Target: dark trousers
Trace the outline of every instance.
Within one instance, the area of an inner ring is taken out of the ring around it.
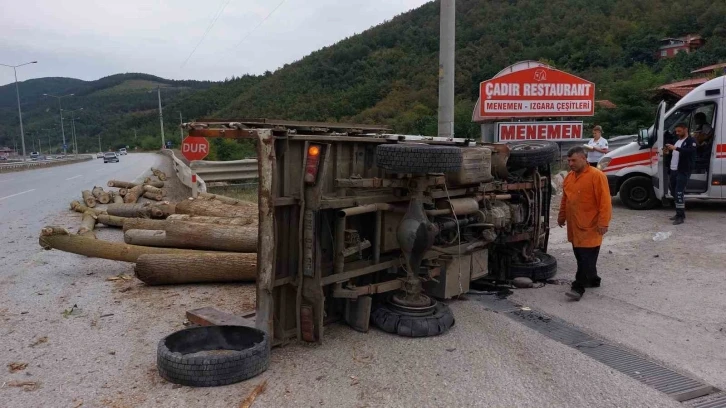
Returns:
[[[676,216],[681,218],[685,218],[685,200],[684,198],[685,190],[690,174],[672,170],[670,172],[670,190],[675,200]]]
[[[601,278],[598,275],[596,266],[600,248],[599,246],[597,247],[588,248],[580,247],[573,247],[573,249],[577,263],[577,269],[575,282],[571,285],[573,289],[579,292],[584,292],[585,287],[594,286],[592,285],[599,286]]]

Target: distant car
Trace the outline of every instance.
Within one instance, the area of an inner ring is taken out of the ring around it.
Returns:
[[[120,150],[119,148],[119,153],[122,155],[127,155],[127,149],[125,148],[121,148]]]
[[[106,152],[103,157],[104,163],[115,162],[120,162],[118,155],[114,152]]]
[[[38,160],[40,156],[38,152],[31,152],[30,155],[30,159],[33,160]]]
[[[8,160],[7,156],[0,155],[0,161],[4,161]]]
[[[102,158],[104,157],[104,153],[100,152],[99,152],[96,154],[96,158]]]

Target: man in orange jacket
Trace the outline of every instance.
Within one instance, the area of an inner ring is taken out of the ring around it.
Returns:
[[[576,278],[567,296],[575,300],[580,300],[585,292],[585,287],[599,287],[601,279],[598,275],[596,266],[600,248],[604,236],[607,232],[612,213],[612,207],[610,194],[606,176],[598,169],[590,166],[587,160],[587,155],[583,147],[577,146],[568,150],[568,164],[571,170],[563,181],[563,195],[558,216],[558,223],[560,227],[567,225],[567,231],[568,241],[572,243],[577,265]]]

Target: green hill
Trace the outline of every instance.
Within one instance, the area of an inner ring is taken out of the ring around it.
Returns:
[[[428,134],[436,133],[439,14],[439,2],[431,2],[364,32],[324,48],[275,71],[256,76],[247,75],[222,82],[173,81],[142,74],[122,74],[87,82],[65,78],[44,78],[21,83],[25,124],[31,135],[58,124],[57,100],[42,97],[42,93],[76,93],[62,103],[69,109],[86,108],[77,126],[82,150],[96,146],[99,133],[108,144],[156,147],[159,137],[156,94],[148,91],[162,83],[166,137],[179,141],[179,111],[186,119],[202,117],[263,117],[285,119],[327,121],[355,121],[393,125],[396,132]],[[701,0],[457,0],[456,65],[456,135],[478,136],[478,127],[470,123],[472,109],[477,98],[479,82],[489,78],[508,65],[523,60],[540,60],[596,82],[597,99],[609,99],[619,106],[615,110],[597,110],[596,116],[585,121],[604,125],[606,135],[631,134],[652,120],[654,104],[649,90],[663,83],[688,77],[691,69],[726,60],[726,1]],[[665,61],[657,61],[658,39],[678,35],[701,34],[707,41],[703,49]],[[13,84],[0,88],[0,145],[11,145],[18,133]],[[229,141],[216,141],[218,158],[235,158],[246,150]]]

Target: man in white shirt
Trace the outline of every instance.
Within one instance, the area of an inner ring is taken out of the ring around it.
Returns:
[[[587,160],[591,166],[596,167],[599,161],[608,151],[608,144],[607,140],[602,137],[602,127],[598,125],[593,128],[593,138],[587,143],[588,149]]]

